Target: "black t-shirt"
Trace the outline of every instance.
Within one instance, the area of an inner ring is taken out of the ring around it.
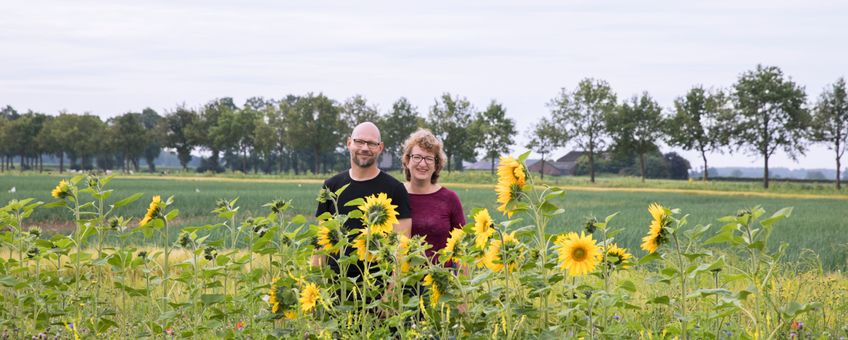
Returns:
[[[411,218],[411,213],[407,191],[402,183],[393,177],[382,171],[374,178],[363,181],[356,181],[351,178],[348,169],[324,181],[324,188],[334,192],[349,182],[348,187],[343,191],[338,199],[339,214],[346,214],[359,208],[355,206],[345,206],[345,203],[358,198],[385,193],[391,200],[391,204],[397,206],[396,211],[398,212],[397,219]],[[334,213],[335,208],[332,201],[328,200],[324,203],[319,203],[316,212],[316,218],[325,212]],[[345,233],[350,230],[363,228],[362,219],[348,219],[344,227]],[[330,256],[329,265],[334,271],[338,272],[337,256]],[[348,272],[349,277],[358,276],[360,271],[352,265]],[[348,247],[347,254],[353,253],[352,247]]]

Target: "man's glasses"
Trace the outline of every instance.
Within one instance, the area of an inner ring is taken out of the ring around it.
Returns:
[[[376,149],[381,143],[382,142],[377,142],[369,141],[361,139],[353,139],[354,144],[359,147],[362,147],[367,145],[370,149]]]
[[[423,156],[415,154],[413,154],[408,156],[411,161],[416,164],[422,162],[420,161],[424,161],[426,164],[431,165],[435,162],[435,158],[431,156]]]

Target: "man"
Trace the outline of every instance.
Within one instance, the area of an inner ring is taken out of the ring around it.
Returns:
[[[403,184],[377,167],[377,160],[384,147],[379,130],[376,125],[370,122],[365,122],[356,126],[346,142],[350,155],[350,169],[334,176],[324,182],[324,187],[333,193],[344,185],[350,184],[341,194],[338,199],[339,214],[346,214],[356,209],[356,206],[344,206],[347,202],[351,200],[381,193],[386,193],[396,207],[398,223],[393,228],[395,232],[409,237],[411,233],[411,216],[407,191]],[[335,213],[335,207],[330,200],[317,205],[316,217],[326,212]],[[343,227],[346,231],[364,227],[360,219],[348,219]],[[312,259],[312,266],[320,266],[327,262],[324,256],[314,255]],[[350,266],[348,270],[348,277],[360,276],[359,269],[355,266]],[[328,265],[336,272],[340,271],[335,259],[330,259]],[[353,248],[348,248],[348,253],[352,252]]]

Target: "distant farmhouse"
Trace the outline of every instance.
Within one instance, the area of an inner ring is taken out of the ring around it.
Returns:
[[[562,176],[575,176],[578,159],[586,153],[582,151],[572,151],[554,161],[546,160],[544,163],[544,170],[541,160],[536,160],[531,164],[528,159],[528,163],[527,161],[528,169],[531,173],[537,173],[542,172],[547,175]]]
[[[572,151],[555,160],[546,159],[544,163],[544,174],[556,176],[573,176],[575,173],[578,159],[586,153],[582,151]],[[467,170],[491,170],[491,161],[488,157],[475,162],[463,162],[463,168]],[[542,168],[542,164],[541,159],[527,159],[525,163],[531,173],[539,173]],[[495,167],[499,166],[499,160],[495,160]]]

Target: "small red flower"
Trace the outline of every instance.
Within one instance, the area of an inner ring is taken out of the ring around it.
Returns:
[[[236,323],[235,328],[236,331],[241,331],[243,330],[245,326],[243,321],[240,321]]]

